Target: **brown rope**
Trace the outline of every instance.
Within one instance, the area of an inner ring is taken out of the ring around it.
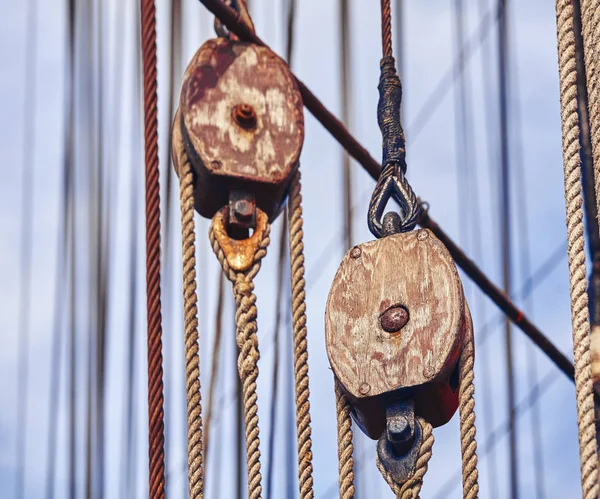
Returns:
[[[462,461],[463,498],[468,499],[477,499],[479,491],[477,463],[477,449],[475,417],[474,380],[474,351],[473,330],[472,324],[467,329],[463,342],[459,364],[459,398],[460,430]],[[470,312],[465,319],[471,322]]]
[[[593,386],[591,376],[591,363],[588,312],[588,299],[586,289],[586,274],[584,239],[579,148],[579,132],[577,108],[577,97],[575,43],[573,28],[573,8],[570,0],[557,0],[556,4],[562,132],[568,250],[574,354],[575,380],[577,403],[581,474],[583,497],[587,499],[598,498],[598,459],[596,454]],[[593,111],[593,80],[588,69],[588,83],[590,87],[590,111]],[[586,65],[589,53],[586,50]],[[596,174],[596,183],[600,180]]]
[[[184,316],[187,407],[188,443],[188,465],[189,497],[193,499],[204,497],[202,411],[201,402],[200,369],[200,360],[198,340],[198,310],[197,306],[196,277],[194,205],[194,195],[193,174],[187,154],[179,164],[182,232],[183,292]]]
[[[300,498],[314,498],[313,483],[312,449],[309,392],[309,375],[308,364],[305,291],[305,279],[302,207],[300,172],[297,172],[292,183],[289,200],[289,230],[292,291],[292,309],[294,344],[294,369],[295,377],[298,472],[300,492]]]
[[[249,269],[242,271],[236,271],[231,268],[223,251],[215,235],[214,218],[209,233],[211,245],[222,267],[224,273],[232,283],[234,295],[237,307],[236,312],[236,340],[240,353],[238,359],[238,371],[242,384],[244,411],[248,485],[248,499],[260,499],[262,492],[259,442],[259,424],[257,403],[256,382],[258,375],[258,361],[260,356],[258,347],[257,332],[257,317],[256,298],[253,280],[260,268],[262,259],[266,254],[269,242],[270,225],[267,223],[260,245],[253,258],[253,262]]]
[[[147,299],[148,401],[149,436],[149,498],[154,499],[165,498],[164,431],[164,410],[162,350],[160,267],[160,199],[158,143],[156,34],[156,13],[154,0],[141,0],[141,27],[144,85],[144,98],[146,202],[146,275]]]
[[[354,461],[353,456],[354,450],[351,411],[351,407],[338,380],[334,380],[335,386],[337,423],[338,447],[338,460],[340,499],[353,499],[355,495],[354,474]]]

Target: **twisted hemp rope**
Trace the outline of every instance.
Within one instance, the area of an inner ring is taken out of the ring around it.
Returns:
[[[355,494],[354,477],[354,465],[353,452],[354,454],[352,423],[351,416],[351,406],[345,395],[337,377],[334,381],[335,385],[337,421],[338,449],[338,460],[340,499],[353,499]]]
[[[594,417],[594,404],[593,385],[591,376],[590,331],[588,316],[588,298],[586,290],[586,273],[585,257],[579,149],[579,132],[577,108],[575,41],[573,29],[573,10],[570,0],[557,0],[556,5],[562,133],[568,250],[573,337],[575,380],[577,404],[582,490],[582,497],[586,499],[598,498],[598,460],[596,452],[596,437]],[[590,119],[598,124],[592,117],[594,108],[592,95],[594,89],[593,78],[587,77],[590,87]],[[587,41],[590,42],[590,17],[587,21]],[[596,170],[596,186],[597,192],[600,176]],[[586,64],[594,62],[587,60],[590,53],[586,50]],[[598,150],[598,135],[596,134],[596,150]],[[596,83],[595,96],[598,97],[598,87]],[[591,66],[587,66],[588,76]],[[582,20],[587,18],[584,12]],[[600,17],[600,9],[596,10]],[[584,42],[586,41],[584,27]]]
[[[309,375],[308,364],[305,291],[305,279],[302,207],[300,173],[298,170],[292,182],[289,198],[289,230],[292,300],[292,310],[294,345],[294,362],[298,461],[298,471],[300,494],[300,499],[310,499],[314,498],[313,481],[311,426],[309,392]]]
[[[154,0],[141,0],[141,31],[143,66],[145,163],[146,241],[147,335],[148,383],[149,481],[149,499],[163,499],[165,495],[164,430],[164,406],[162,344],[160,261],[161,232],[160,225],[160,197],[158,143],[157,84],[156,10]]]
[[[473,330],[472,324],[467,329],[463,342],[459,364],[459,403],[462,470],[463,498],[468,499],[477,499],[479,491],[477,463],[477,443],[476,438],[474,386],[474,351]],[[471,321],[470,314],[466,314],[466,320]]]
[[[240,351],[237,364],[243,392],[248,485],[248,499],[260,499],[262,492],[259,442],[259,423],[257,403],[256,382],[258,375],[258,361],[260,356],[258,347],[257,332],[257,320],[256,296],[254,292],[254,278],[260,269],[262,258],[266,255],[269,242],[270,226],[268,222],[260,245],[254,256],[252,266],[246,271],[237,272],[230,268],[224,253],[214,235],[214,218],[209,233],[210,242],[226,276],[233,283],[233,291],[237,307],[236,314],[236,341]]]
[[[180,193],[182,232],[183,292],[185,343],[186,387],[187,397],[188,451],[188,464],[189,498],[194,499],[201,499],[204,495],[203,458],[203,438],[200,375],[200,360],[198,340],[197,295],[196,291],[195,228],[194,218],[193,175],[189,160],[184,152],[179,172],[180,178]]]

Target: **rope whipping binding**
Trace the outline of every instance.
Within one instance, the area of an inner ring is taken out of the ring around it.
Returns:
[[[164,405],[162,343],[160,248],[161,244],[159,167],[158,144],[157,73],[156,19],[156,9],[154,0],[141,0],[141,31],[143,64],[145,163],[146,223],[146,272],[147,306],[148,392],[149,454],[149,498],[154,499],[163,499],[165,495],[164,430]]]
[[[300,172],[297,171],[292,181],[289,197],[289,237],[291,276],[294,360],[298,465],[298,474],[301,499],[314,497],[312,455],[311,424],[309,394],[309,378],[307,340],[307,331],[305,279],[302,206]]]
[[[198,329],[198,310],[197,303],[195,227],[194,218],[194,177],[187,154],[182,149],[180,161],[180,191],[182,234],[182,260],[184,323],[187,419],[188,465],[189,497],[195,499],[204,497],[203,442],[202,413],[201,401],[199,340]]]
[[[575,47],[575,40],[573,28],[573,9],[570,0],[557,0],[556,5],[559,74],[566,215],[568,246],[573,344],[579,439],[582,492],[583,499],[598,498],[598,463],[594,414],[594,397],[591,370],[590,333],[586,276],[584,232],[582,202],[582,191],[579,149],[579,130],[577,108],[577,85]],[[592,97],[594,85],[592,76],[594,60],[588,60],[589,50],[585,50],[590,100],[590,111],[594,110]],[[582,20],[585,45],[587,32],[589,44],[590,27],[589,23],[590,19],[586,17],[584,4],[582,4]],[[595,171],[596,189],[598,193],[600,176],[599,172]],[[592,111],[589,118],[594,121]],[[597,11],[600,16],[600,7]]]

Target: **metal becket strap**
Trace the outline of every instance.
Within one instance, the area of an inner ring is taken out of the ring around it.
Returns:
[[[377,447],[377,453],[380,461],[386,472],[393,475],[396,481],[404,482],[410,478],[414,472],[423,438],[422,429],[414,413],[414,403],[412,399],[394,401],[386,409],[386,429],[378,440]]]

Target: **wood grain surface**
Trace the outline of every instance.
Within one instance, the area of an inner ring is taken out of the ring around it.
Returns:
[[[367,411],[368,403],[385,404],[385,400],[372,402],[379,397],[390,398],[398,390],[412,389],[413,393],[421,391],[431,400],[416,401],[419,407],[427,406],[426,412],[436,411],[435,404],[443,405],[432,424],[443,424],[451,417],[456,408],[456,396],[448,391],[449,378],[458,360],[463,330],[470,322],[461,283],[454,262],[445,247],[427,229],[390,236],[356,246],[346,254],[335,276],[328,299],[325,318],[326,342],[329,359],[334,372],[360,411]],[[389,333],[382,328],[380,320],[382,314],[391,307],[401,305],[408,310],[409,320],[399,332]]]

